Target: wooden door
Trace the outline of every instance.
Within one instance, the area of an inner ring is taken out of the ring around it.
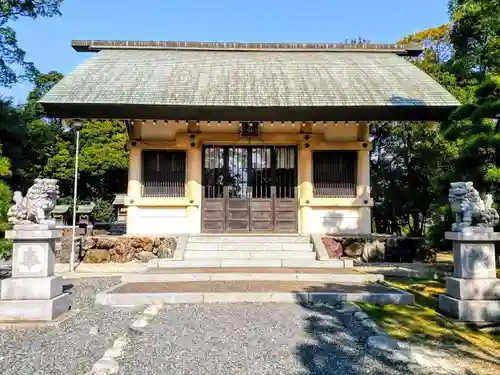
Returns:
[[[202,214],[202,231],[213,233],[271,232],[286,233],[292,233],[297,231],[297,201],[296,186],[297,182],[296,153],[296,147],[253,146],[249,147],[241,146],[205,146],[203,152],[203,191]]]

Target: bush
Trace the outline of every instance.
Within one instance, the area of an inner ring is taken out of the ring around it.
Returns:
[[[4,238],[0,239],[0,259],[7,260],[11,259],[12,253],[12,241]]]

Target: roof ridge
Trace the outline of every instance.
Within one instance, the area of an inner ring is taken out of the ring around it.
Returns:
[[[246,51],[267,52],[271,51],[290,52],[340,52],[347,51],[351,52],[355,51],[364,52],[384,52],[407,56],[414,56],[419,55],[422,51],[422,47],[415,44],[408,45],[398,44],[356,43],[349,42],[339,43],[248,43],[226,42],[159,41],[136,41],[114,40],[74,40],[70,43],[74,49],[79,52],[97,52],[104,49],[112,49],[177,50],[201,50],[224,51]]]

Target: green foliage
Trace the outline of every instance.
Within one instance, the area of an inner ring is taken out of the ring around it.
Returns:
[[[112,201],[101,199],[103,198],[97,198],[92,201],[96,204],[93,213],[93,217],[96,222],[112,222],[116,220],[115,212],[115,208],[112,204]]]
[[[50,17],[60,15],[59,8],[63,0],[2,0],[0,3],[0,85],[8,87],[17,82],[19,78],[26,78],[32,80],[38,74],[34,64],[25,60],[25,51],[19,48],[15,30],[10,25],[16,20],[21,17],[35,19],[41,17]],[[23,73],[20,77],[15,70],[15,66],[23,68]]]
[[[11,259],[12,251],[12,241],[4,238],[0,238],[0,259],[7,260]]]
[[[80,199],[92,200],[95,196],[110,200],[117,191],[122,191],[127,182],[128,155],[126,147],[128,141],[125,124],[120,121],[86,121],[80,133],[79,172],[78,195]],[[58,144],[58,152],[49,158],[43,172],[58,179],[61,184],[62,195],[71,195],[73,185],[76,145],[75,144],[76,134],[72,129],[63,134]]]
[[[397,122],[393,123],[376,124],[372,126],[373,148],[371,163],[371,180],[377,182],[372,184],[372,192],[375,202],[373,213],[376,233],[394,233],[399,235],[422,236],[431,215],[431,206],[441,193],[436,187],[435,181],[437,176],[441,176],[450,168],[457,154],[456,146],[452,143],[446,141],[429,123],[421,122]]]

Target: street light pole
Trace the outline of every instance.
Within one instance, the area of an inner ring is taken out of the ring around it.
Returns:
[[[78,173],[79,145],[79,141],[80,129],[82,125],[82,120],[76,120],[72,123],[75,130],[76,128],[76,146],[75,163],[74,184],[73,207],[72,235],[72,239],[70,259],[70,272],[74,272],[75,266],[75,248],[76,226],[76,221],[77,199]]]

